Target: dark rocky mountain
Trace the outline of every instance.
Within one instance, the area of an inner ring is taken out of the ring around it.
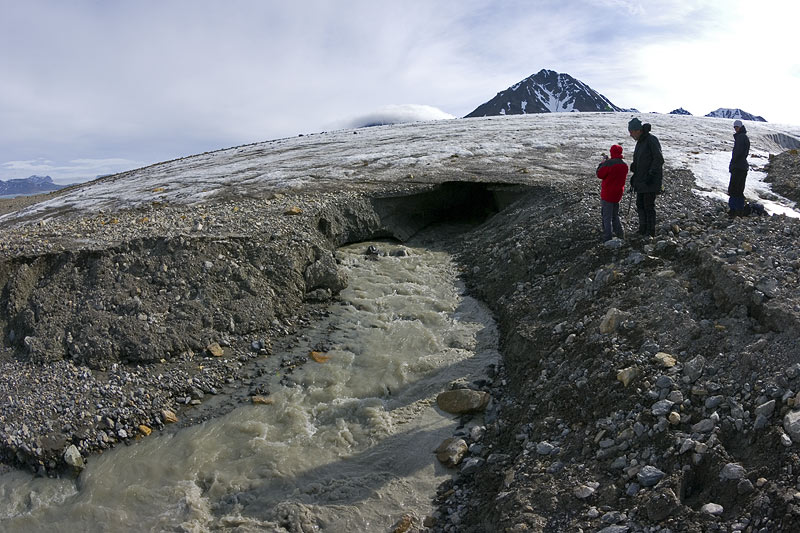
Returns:
[[[604,96],[582,82],[567,74],[544,69],[501,92],[466,116],[471,117],[560,112],[596,112],[629,111],[613,104]]]
[[[690,116],[693,114],[681,107],[670,112],[669,113],[669,114],[676,115],[685,115]]]
[[[706,117],[711,117],[731,119],[749,120],[753,121],[768,122],[763,117],[754,115],[738,108],[733,109],[731,108],[718,108],[718,109],[707,114]]]
[[[50,176],[38,176],[34,175],[23,179],[12,179],[5,181],[0,180],[0,196],[23,195],[37,194],[41,193],[55,191],[64,187],[61,185],[55,184]]]

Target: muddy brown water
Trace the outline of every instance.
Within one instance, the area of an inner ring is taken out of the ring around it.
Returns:
[[[406,512],[422,516],[430,512],[437,485],[453,474],[438,463],[432,450],[456,431],[460,420],[435,408],[435,396],[454,381],[479,379],[497,358],[497,333],[491,315],[482,304],[465,295],[451,257],[446,252],[420,247],[379,242],[354,244],[338,251],[351,282],[326,317],[305,331],[293,352],[273,355],[295,358],[322,344],[327,349],[292,374],[289,386],[279,385],[280,375],[264,376],[273,405],[245,405],[220,418],[169,434],[160,434],[92,458],[77,480],[36,478],[16,471],[0,477],[0,531],[18,532],[53,531],[331,531],[383,531]],[[371,257],[363,253],[370,244],[387,253],[403,251],[408,255]]]

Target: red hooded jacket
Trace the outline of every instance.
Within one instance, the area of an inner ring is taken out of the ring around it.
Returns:
[[[613,145],[610,150],[611,158],[601,163],[597,169],[597,177],[602,180],[601,187],[601,199],[608,202],[615,203],[619,203],[623,195],[625,183],[628,171],[628,165],[622,160],[622,147],[618,145]]]

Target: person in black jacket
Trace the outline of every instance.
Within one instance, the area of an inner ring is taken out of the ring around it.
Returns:
[[[732,152],[732,157],[729,166],[729,171],[731,175],[728,188],[730,215],[733,216],[743,214],[745,206],[744,189],[749,166],[747,160],[750,147],[750,142],[747,135],[747,131],[741,120],[734,121],[734,146]]]
[[[636,204],[639,221],[639,235],[655,237],[656,216],[655,203],[656,196],[662,191],[663,171],[663,158],[660,143],[656,137],[650,133],[651,124],[642,124],[638,118],[632,118],[627,125],[631,137],[637,141],[630,170],[632,174],[630,183],[637,195]]]

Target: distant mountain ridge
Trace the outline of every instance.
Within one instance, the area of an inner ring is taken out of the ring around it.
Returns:
[[[731,119],[749,120],[753,121],[768,122],[763,117],[754,115],[738,108],[718,108],[718,109],[707,114],[706,117],[711,117]]]
[[[614,104],[607,98],[584,83],[568,74],[542,69],[537,73],[498,93],[495,97],[479,106],[464,118],[489,116],[567,112],[625,112],[640,113],[636,108],[622,108]],[[738,108],[720,108],[704,116],[711,117],[768,122],[763,117],[751,114]],[[668,113],[675,115],[693,115],[681,107]]]
[[[0,195],[4,196],[17,195],[26,195],[50,192],[63,188],[65,186],[55,184],[50,176],[38,176],[34,175],[27,178],[17,179],[12,179],[5,181],[0,180]]]
[[[558,73],[551,70],[543,69],[538,72],[503,91],[468,114],[465,118],[474,117],[539,113],[572,112],[596,112],[629,111],[615,105],[604,96],[582,82],[565,73]]]

